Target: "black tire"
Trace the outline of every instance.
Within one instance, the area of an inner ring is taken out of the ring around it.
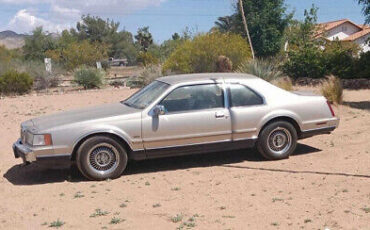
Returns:
[[[290,155],[295,151],[297,143],[297,132],[294,126],[290,123],[286,121],[277,121],[269,124],[265,127],[263,129],[260,133],[257,143],[257,148],[261,155],[265,158],[269,160],[277,160],[289,158]]]
[[[106,136],[94,136],[89,138],[82,143],[77,152],[76,160],[79,171],[87,178],[91,180],[101,180],[118,178],[122,174],[125,169],[127,165],[128,159],[127,152],[119,142],[119,141],[113,138]]]

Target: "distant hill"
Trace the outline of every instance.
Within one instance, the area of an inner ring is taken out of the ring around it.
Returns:
[[[6,48],[11,49],[21,48],[24,44],[26,35],[22,34],[17,34],[16,32],[8,30],[0,32],[0,45],[4,45]]]

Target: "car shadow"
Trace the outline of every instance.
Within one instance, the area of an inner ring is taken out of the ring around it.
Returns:
[[[349,102],[345,101],[344,100],[343,105],[349,106],[349,107],[358,109],[370,111],[370,101],[365,101],[353,102]]]
[[[177,157],[172,157],[164,159],[155,159],[143,161],[133,162],[128,166],[124,174],[128,175],[133,174],[149,173],[153,172],[162,171],[169,171],[173,170],[194,168],[227,165],[244,162],[245,161],[253,162],[266,161],[258,152],[255,148],[251,149],[246,149],[224,152],[210,153]],[[295,152],[292,156],[296,156],[314,153],[322,150],[303,144],[298,144]]]
[[[253,162],[265,161],[255,149],[244,149],[242,150],[232,151],[183,156],[148,160],[144,161],[130,162],[123,175],[128,175],[149,173],[153,172],[204,167],[227,165],[248,161]],[[14,185],[29,185],[55,183],[59,183],[67,181],[73,183],[88,181],[79,172],[76,166],[73,165],[69,168],[49,168],[35,164],[28,165],[16,165],[10,168],[3,176],[5,178]],[[322,150],[303,144],[298,144],[293,157],[296,156],[318,152]]]

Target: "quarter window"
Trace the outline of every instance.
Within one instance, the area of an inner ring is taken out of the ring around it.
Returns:
[[[247,87],[239,84],[232,84],[230,85],[231,105],[232,107],[247,106],[258,105],[263,104],[263,99],[253,91]]]
[[[207,109],[218,108],[224,107],[224,100],[222,88],[216,84],[208,84],[206,85],[198,85],[186,86],[180,87],[172,91],[160,104],[165,107],[166,112],[176,112]]]

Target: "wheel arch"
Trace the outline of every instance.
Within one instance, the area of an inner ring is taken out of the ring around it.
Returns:
[[[297,132],[297,136],[300,136],[301,132],[301,129],[299,123],[293,118],[289,116],[279,116],[272,118],[265,122],[261,127],[258,132],[258,136],[259,136],[261,132],[265,127],[274,122],[279,121],[285,121],[291,123],[293,125]]]
[[[73,161],[77,160],[76,159],[76,155],[79,148],[82,144],[84,142],[88,139],[95,136],[106,136],[114,139],[118,141],[118,143],[122,145],[122,146],[127,152],[129,159],[132,152],[132,149],[128,143],[126,139],[119,135],[111,132],[95,132],[97,133],[92,133],[85,136],[79,139],[75,144],[73,148],[71,159]]]

